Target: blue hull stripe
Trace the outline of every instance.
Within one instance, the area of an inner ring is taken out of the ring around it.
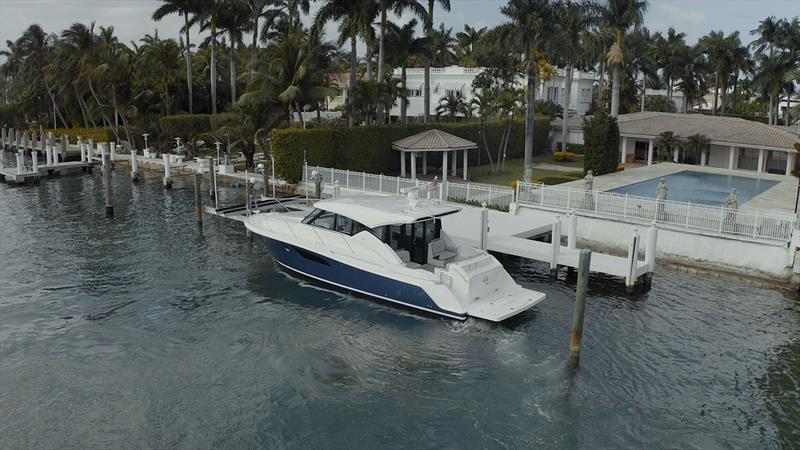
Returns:
[[[440,308],[436,304],[424,290],[418,286],[402,282],[353,267],[322,255],[276,240],[261,236],[266,243],[275,260],[284,266],[299,273],[329,284],[395,303],[461,320],[466,319],[466,315],[457,313]]]

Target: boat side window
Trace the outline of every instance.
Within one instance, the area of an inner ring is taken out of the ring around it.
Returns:
[[[388,235],[387,231],[388,227],[386,226],[380,226],[382,227],[378,227],[371,229],[371,231],[381,242],[388,243]]]
[[[349,234],[350,227],[353,221],[349,218],[341,215],[337,215],[336,217],[334,230],[342,233]]]
[[[314,219],[322,213],[322,210],[315,208],[312,212],[307,215],[302,221],[302,223],[307,224],[309,224],[314,221]]]
[[[350,234],[355,235],[361,232],[362,231],[368,231],[374,233],[375,233],[375,231],[370,229],[362,224],[358,222],[354,221],[352,221],[352,226]],[[382,240],[382,236],[378,236],[378,238]]]
[[[403,248],[403,225],[390,225],[388,228],[389,237],[388,235],[388,243],[393,250],[398,250]]]
[[[336,215],[331,212],[323,211],[322,213],[313,219],[310,223],[311,225],[330,230],[334,229],[334,224]]]

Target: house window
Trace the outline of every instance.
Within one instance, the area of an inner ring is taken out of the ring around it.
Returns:
[[[749,170],[758,170],[758,159],[759,151],[756,149],[740,148],[739,150],[738,169]]]
[[[587,88],[583,88],[582,90],[581,88],[581,96],[580,101],[583,103],[590,103],[592,98],[592,90]]]
[[[449,90],[449,89],[445,91],[447,93],[444,95],[448,96],[452,95],[457,96],[463,95],[463,93],[459,90]]]
[[[558,87],[548,87],[547,90],[547,100],[554,101],[552,102],[558,103]]]
[[[422,90],[420,89],[410,89],[409,92],[409,97],[421,97],[422,95]]]

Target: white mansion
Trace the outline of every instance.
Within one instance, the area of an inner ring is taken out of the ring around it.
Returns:
[[[485,68],[468,68],[456,66],[441,68],[431,68],[431,97],[430,114],[435,116],[437,107],[440,99],[450,93],[461,93],[468,102],[473,98],[472,82],[476,76],[485,70]],[[593,72],[586,72],[575,70],[573,74],[573,79],[569,103],[569,116],[584,116],[591,105],[594,87],[598,77]],[[424,117],[424,68],[408,68],[406,72],[407,80],[406,85],[409,92],[407,114],[409,118]],[[540,81],[536,95],[537,99],[550,100],[561,105],[566,94],[564,69],[558,69],[556,74],[548,80]],[[333,108],[344,104],[347,93],[347,77],[343,76],[339,78],[340,95],[329,101],[329,107]],[[399,117],[400,113],[399,103],[389,112],[393,116]],[[401,73],[401,69],[397,68],[393,75],[399,79]],[[518,82],[520,87],[523,85],[524,79],[520,78]]]

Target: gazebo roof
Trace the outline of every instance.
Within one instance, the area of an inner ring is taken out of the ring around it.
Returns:
[[[415,152],[436,151],[467,150],[477,148],[477,144],[467,140],[442,131],[437,129],[431,129],[418,134],[407,137],[392,143],[392,148],[399,151],[407,152],[411,151]]]

